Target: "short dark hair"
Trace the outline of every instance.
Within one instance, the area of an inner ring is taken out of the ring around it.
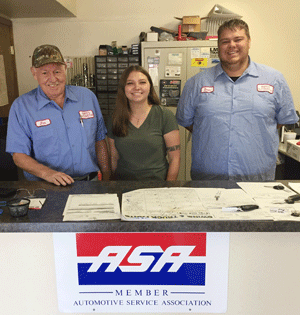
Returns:
[[[220,39],[222,32],[226,29],[233,30],[231,31],[238,29],[244,29],[245,31],[246,36],[250,39],[250,34],[248,24],[244,21],[240,19],[233,19],[225,21],[219,28],[218,31],[218,40]]]

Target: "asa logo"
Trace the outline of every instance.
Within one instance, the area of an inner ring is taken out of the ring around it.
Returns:
[[[205,285],[205,275],[206,237],[206,233],[76,233],[78,279],[80,285],[198,285]]]

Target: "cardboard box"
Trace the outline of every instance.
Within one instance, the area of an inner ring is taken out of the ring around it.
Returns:
[[[196,32],[200,32],[201,28],[201,21],[200,16],[183,16],[182,21],[182,32],[185,33]]]
[[[286,151],[287,155],[300,162],[300,145],[295,144],[300,141],[299,140],[299,139],[297,140],[287,140],[286,145]]]
[[[158,33],[154,32],[151,32],[147,33],[146,41],[149,42],[159,41],[158,40]]]

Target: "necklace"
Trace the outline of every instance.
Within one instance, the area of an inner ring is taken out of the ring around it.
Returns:
[[[132,114],[131,115],[131,120],[132,118],[137,126],[138,126],[142,124],[145,120],[151,108],[151,106],[148,110],[147,108],[147,111],[138,116],[136,116]]]

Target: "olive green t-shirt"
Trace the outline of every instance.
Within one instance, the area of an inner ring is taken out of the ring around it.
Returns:
[[[165,180],[167,175],[168,167],[168,162],[166,156],[166,147],[163,136],[172,131],[178,129],[178,125],[174,115],[169,109],[153,104],[147,117],[141,126],[137,128],[129,122],[128,129],[128,135],[125,137],[117,137],[112,134],[112,124],[110,121],[107,127],[108,133],[108,137],[114,139],[116,148],[118,152],[119,156],[116,172],[117,179],[126,180],[134,180],[157,179]]]

